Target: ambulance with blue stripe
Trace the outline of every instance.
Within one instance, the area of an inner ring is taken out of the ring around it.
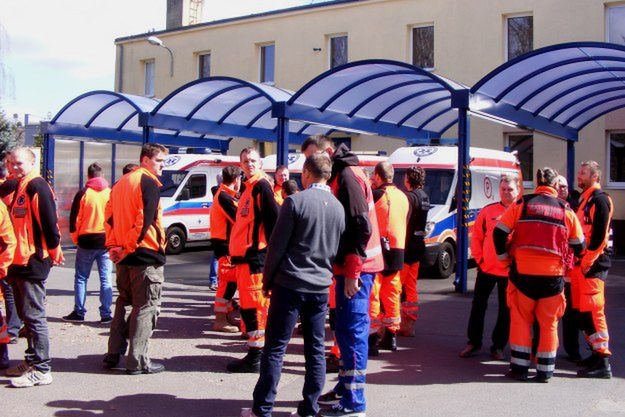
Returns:
[[[163,223],[167,236],[167,253],[172,254],[181,253],[187,242],[204,241],[210,239],[209,214],[213,199],[212,189],[217,186],[217,177],[225,166],[232,165],[239,166],[239,157],[231,156],[204,154],[172,154],[166,160],[161,179],[161,206],[163,210]]]
[[[395,183],[403,189],[403,180],[407,167],[420,166],[426,171],[425,190],[429,197],[432,206],[428,214],[426,230],[426,253],[421,266],[430,269],[433,275],[446,278],[453,273],[456,259],[456,204],[455,193],[457,177],[457,146],[416,146],[400,148],[393,152],[388,159],[395,169]],[[521,178],[518,159],[515,154],[502,151],[471,147],[470,152],[470,167],[471,181],[469,210],[470,210],[469,226],[472,226],[480,209],[489,204],[499,201],[499,183],[502,174],[512,174]]]

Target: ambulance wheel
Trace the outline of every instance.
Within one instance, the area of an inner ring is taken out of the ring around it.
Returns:
[[[171,226],[167,231],[167,244],[166,248],[167,254],[171,254],[173,255],[181,253],[185,246],[186,238],[185,232],[181,228],[176,226]]]
[[[453,273],[456,261],[455,256],[455,247],[450,241],[446,241],[441,244],[438,257],[434,268],[435,275],[442,279],[446,279]]]

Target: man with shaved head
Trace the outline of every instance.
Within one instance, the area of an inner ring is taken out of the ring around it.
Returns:
[[[26,328],[28,344],[24,361],[7,371],[6,375],[13,378],[10,383],[14,387],[30,387],[38,385],[49,385],[52,381],[50,362],[48,330],[45,307],[45,282],[52,266],[63,263],[63,255],[60,245],[60,234],[57,222],[56,206],[52,190],[47,182],[37,174],[35,167],[35,155],[30,148],[17,148],[12,155],[13,172],[18,182],[9,210],[17,241],[13,262],[8,271],[8,276],[14,292],[17,306]]]

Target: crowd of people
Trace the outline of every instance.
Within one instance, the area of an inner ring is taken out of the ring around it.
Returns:
[[[378,356],[381,350],[397,351],[397,336],[413,337],[419,310],[417,286],[420,262],[425,252],[425,231],[430,202],[424,190],[426,171],[412,165],[397,182],[392,164],[380,162],[369,177],[359,166],[358,157],[343,144],[337,148],[330,138],[316,135],[303,142],[301,150],[306,157],[300,184],[289,179],[288,166],[278,166],[273,180],[263,171],[258,150],[247,147],[240,152],[240,167],[226,166],[213,193],[210,221],[215,276],[214,331],[242,334],[247,341],[247,355],[226,365],[231,373],[261,373],[253,393],[253,407],[242,411],[242,417],[270,417],[276,396],[285,350],[296,327],[303,334],[306,372],[302,399],[292,416],[365,416],[365,390],[368,358]],[[522,196],[520,178],[507,174],[500,178],[499,201],[481,209],[472,229],[471,251],[478,270],[468,328],[468,343],[459,356],[473,357],[481,348],[487,302],[496,285],[499,305],[490,351],[494,359],[503,360],[505,347],[510,343],[510,378],[527,382],[532,362],[536,367],[535,382],[547,382],[553,374],[558,343],[558,320],[564,315],[564,346],[570,360],[580,363],[579,377],[610,378],[609,339],[604,310],[604,284],[610,265],[608,242],[613,203],[600,186],[601,172],[596,162],[583,162],[578,174],[579,198],[569,195],[567,181],[551,168],[538,169],[536,191]],[[95,261],[100,275],[100,322],[110,324],[108,347],[103,363],[108,370],[122,365],[129,375],[165,372],[165,366],[150,359],[148,345],[159,314],[164,273],[166,241],[161,219],[159,181],[168,149],[150,142],[142,147],[138,165],[126,166],[122,177],[110,188],[98,163],[88,166],[88,181],[73,199],[69,228],[76,250],[74,309],[63,320],[81,323],[85,318],[86,281]],[[35,173],[35,156],[29,148],[18,148],[4,158],[8,176],[0,188],[0,274],[7,315],[0,333],[0,363],[15,388],[51,384],[52,380],[44,299],[46,279],[52,266],[64,263],[53,191],[46,181]],[[10,369],[6,344],[16,341],[22,321],[28,344],[24,360]],[[338,383],[323,395],[326,372],[338,372]],[[585,336],[592,354],[582,359],[578,340],[580,330]],[[328,317],[335,341],[332,346],[325,347],[325,326]],[[115,263],[117,296],[113,312],[111,272]]]

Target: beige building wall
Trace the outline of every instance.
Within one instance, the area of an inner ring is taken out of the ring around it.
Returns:
[[[435,72],[471,86],[491,70],[505,62],[505,17],[517,14],[532,14],[534,29],[534,48],[570,41],[605,41],[606,6],[624,2],[608,2],[600,0],[370,0],[361,2],[316,8],[252,18],[214,25],[190,28],[155,34],[173,51],[175,59],[174,76],[169,77],[169,56],[166,50],[146,43],[147,35],[137,39],[119,38],[116,43],[123,46],[123,60],[117,55],[117,79],[123,78],[123,93],[144,94],[144,61],[155,59],[155,97],[162,98],[179,86],[198,78],[198,54],[211,52],[211,76],[226,75],[258,82],[260,75],[259,45],[274,43],[276,47],[275,75],[277,86],[295,91],[308,81],[329,68],[329,35],[348,34],[349,61],[374,58],[381,58],[411,62],[411,28],[417,25],[434,24]],[[594,159],[604,166],[606,162],[607,139],[605,118],[601,118],[583,130],[577,148],[577,161]],[[534,168],[549,165],[565,173],[566,147],[564,142],[544,135],[534,134]],[[507,129],[474,117],[471,122],[472,145],[503,150]],[[384,150],[390,153],[404,143],[399,140],[359,135],[352,140],[354,150]],[[609,190],[617,206],[616,217],[625,220],[625,191]],[[609,129],[625,128],[625,119],[612,116]],[[233,154],[251,142],[236,139],[231,146]],[[455,137],[455,128],[444,136]]]

